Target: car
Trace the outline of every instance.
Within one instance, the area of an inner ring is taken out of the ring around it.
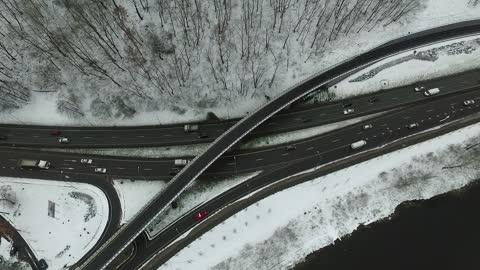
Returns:
[[[94,171],[95,173],[104,174],[106,173],[106,168],[105,168],[97,167],[99,168],[95,168]]]
[[[296,147],[293,145],[289,145],[285,147],[286,151],[288,151],[288,152],[296,150]]]
[[[372,128],[374,126],[371,124],[367,124],[363,126],[363,128],[364,130]]]
[[[195,214],[194,217],[195,220],[200,220],[205,217],[208,213],[208,211],[206,210],[201,210],[201,211]]]
[[[51,132],[50,130],[50,135],[54,136],[58,136],[62,134],[63,133],[59,130],[52,130]]]
[[[407,128],[412,129],[418,127],[419,127],[419,123],[415,122],[416,123],[412,123],[406,126],[409,127]]]
[[[348,108],[344,110],[343,113],[345,115],[350,114],[354,112],[354,109],[352,108]]]
[[[343,103],[342,107],[345,108],[349,108],[353,106],[354,105],[350,102],[345,102],[347,103]]]
[[[424,92],[424,96],[430,96],[435,95],[439,93],[440,93],[440,89],[438,88],[434,88],[430,89]]]
[[[81,159],[80,163],[81,162],[82,163],[91,164],[92,163],[92,159]]]
[[[377,102],[379,99],[376,97],[371,97],[368,99],[368,103],[372,104],[373,103]]]
[[[7,136],[5,135],[0,135],[0,140],[7,140]]]
[[[173,168],[169,171],[169,175],[174,176],[180,172],[180,169],[178,168]]]
[[[197,136],[198,139],[202,139],[207,138],[209,137],[207,133],[203,132],[200,132]]]
[[[417,86],[414,88],[415,92],[420,92],[425,90],[425,87],[423,86]]]
[[[61,143],[69,143],[70,141],[70,139],[66,137],[59,137],[58,142]]]
[[[462,103],[466,106],[471,105],[475,103],[475,101],[473,100],[466,100]]]
[[[366,140],[361,140],[356,142],[355,142],[350,145],[350,148],[353,150],[360,148],[366,145],[367,144]]]

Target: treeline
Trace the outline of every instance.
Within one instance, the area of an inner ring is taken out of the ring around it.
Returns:
[[[309,61],[321,52],[327,43],[344,36],[387,26],[399,20],[420,7],[419,0],[358,0],[354,1],[336,0],[169,0],[0,0],[0,91],[4,106],[16,108],[29,101],[31,90],[68,92],[68,97],[97,96],[104,101],[120,96],[126,100],[130,106],[154,106],[167,101],[192,106],[204,98],[216,102],[232,102],[239,96],[267,96],[271,87],[283,85],[283,78],[279,81],[279,74],[284,74],[294,65]]]

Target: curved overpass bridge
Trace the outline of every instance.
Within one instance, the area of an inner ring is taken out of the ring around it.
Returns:
[[[323,86],[334,84],[355,72],[383,59],[407,50],[444,40],[473,34],[480,33],[480,19],[452,24],[420,32],[393,40],[362,54],[347,60],[331,68],[316,76],[310,78],[293,87],[238,122],[214,141],[204,153],[198,156],[169,182],[168,186],[137,214],[129,223],[124,226],[107,241],[78,268],[91,270],[105,269],[113,260],[124,249],[158,216],[162,213],[171,202],[217,159],[227,150],[264,121],[293,102]]]

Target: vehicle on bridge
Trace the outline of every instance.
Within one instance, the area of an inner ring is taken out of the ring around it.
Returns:
[[[354,112],[354,108],[348,108],[344,110],[343,113],[345,115],[346,115],[350,114]]]
[[[18,163],[19,167],[24,168],[32,168],[49,169],[51,165],[50,162],[43,160],[36,160],[24,159],[20,159]]]
[[[471,105],[475,103],[476,102],[472,99],[468,100],[466,100],[462,103],[466,106]]]
[[[208,211],[207,210],[203,210],[199,212],[194,215],[194,219],[197,220],[199,220],[205,217],[208,213]]]
[[[174,165],[180,167],[186,166],[188,164],[189,160],[185,159],[175,159],[174,161]]]
[[[362,147],[366,145],[367,144],[366,140],[361,140],[356,142],[355,142],[350,145],[350,148],[354,150]]]

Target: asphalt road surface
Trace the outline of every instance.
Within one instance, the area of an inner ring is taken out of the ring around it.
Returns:
[[[389,56],[396,53],[419,46],[442,40],[480,32],[480,19],[479,21],[463,22],[425,31],[401,38],[380,46],[370,51],[343,62],[319,75],[306,81],[282,94],[240,121],[216,139],[204,153],[198,156],[173,178],[161,193],[153,198],[131,221],[123,226],[103,245],[92,254],[79,268],[97,270],[106,268],[137,236],[141,234],[156,217],[163,213],[170,203],[174,200],[202,173],[227,150],[264,121],[293,102],[310,93],[320,86],[327,84]]]
[[[412,108],[389,115],[378,117],[367,123],[373,124],[371,129],[363,130],[363,125],[368,122],[356,124],[346,128],[341,132],[332,132],[332,137],[313,141],[309,144],[305,145],[312,149],[297,147],[298,157],[274,169],[269,170],[230,189],[202,205],[198,206],[186,213],[179,219],[165,228],[157,236],[153,236],[151,241],[141,238],[136,244],[137,252],[118,269],[137,269],[183,234],[202,222],[193,218],[195,214],[204,210],[208,211],[208,215],[214,214],[225,206],[229,205],[255,191],[263,188],[270,184],[293,174],[308,170],[317,166],[341,159],[366,150],[374,149],[417,133],[429,130],[480,112],[480,90],[473,92],[436,101],[428,104],[416,106]],[[352,150],[349,144],[360,140],[367,140],[367,145],[360,150]],[[169,256],[165,256],[161,259],[149,264],[147,268],[155,269],[168,259],[173,253]],[[466,106],[463,102],[470,99],[476,100],[474,104]],[[420,125],[413,128],[407,127],[414,122]],[[336,137],[338,141],[330,144],[328,140]]]
[[[0,146],[16,146],[50,148],[78,148],[127,147],[143,147],[180,145],[211,142],[234,124],[236,120],[199,123],[199,132],[184,132],[184,125],[125,127],[57,127],[13,125],[0,125],[0,134],[8,138],[0,141]],[[416,85],[421,85],[428,89],[438,87],[442,88],[441,95],[462,90],[479,84],[480,71],[475,70],[427,81],[413,85],[405,86],[351,98],[347,101],[341,101],[318,105],[302,106],[282,111],[254,130],[249,136],[257,136],[302,129],[340,121],[404,105],[422,101],[427,98],[412,91]],[[351,103],[356,112],[347,115],[343,114],[344,106],[344,104]],[[62,144],[58,142],[60,137],[66,137],[70,139],[70,143]],[[61,135],[50,135],[53,130],[61,130]],[[207,137],[199,138],[200,133]],[[371,101],[372,96],[378,101]]]

